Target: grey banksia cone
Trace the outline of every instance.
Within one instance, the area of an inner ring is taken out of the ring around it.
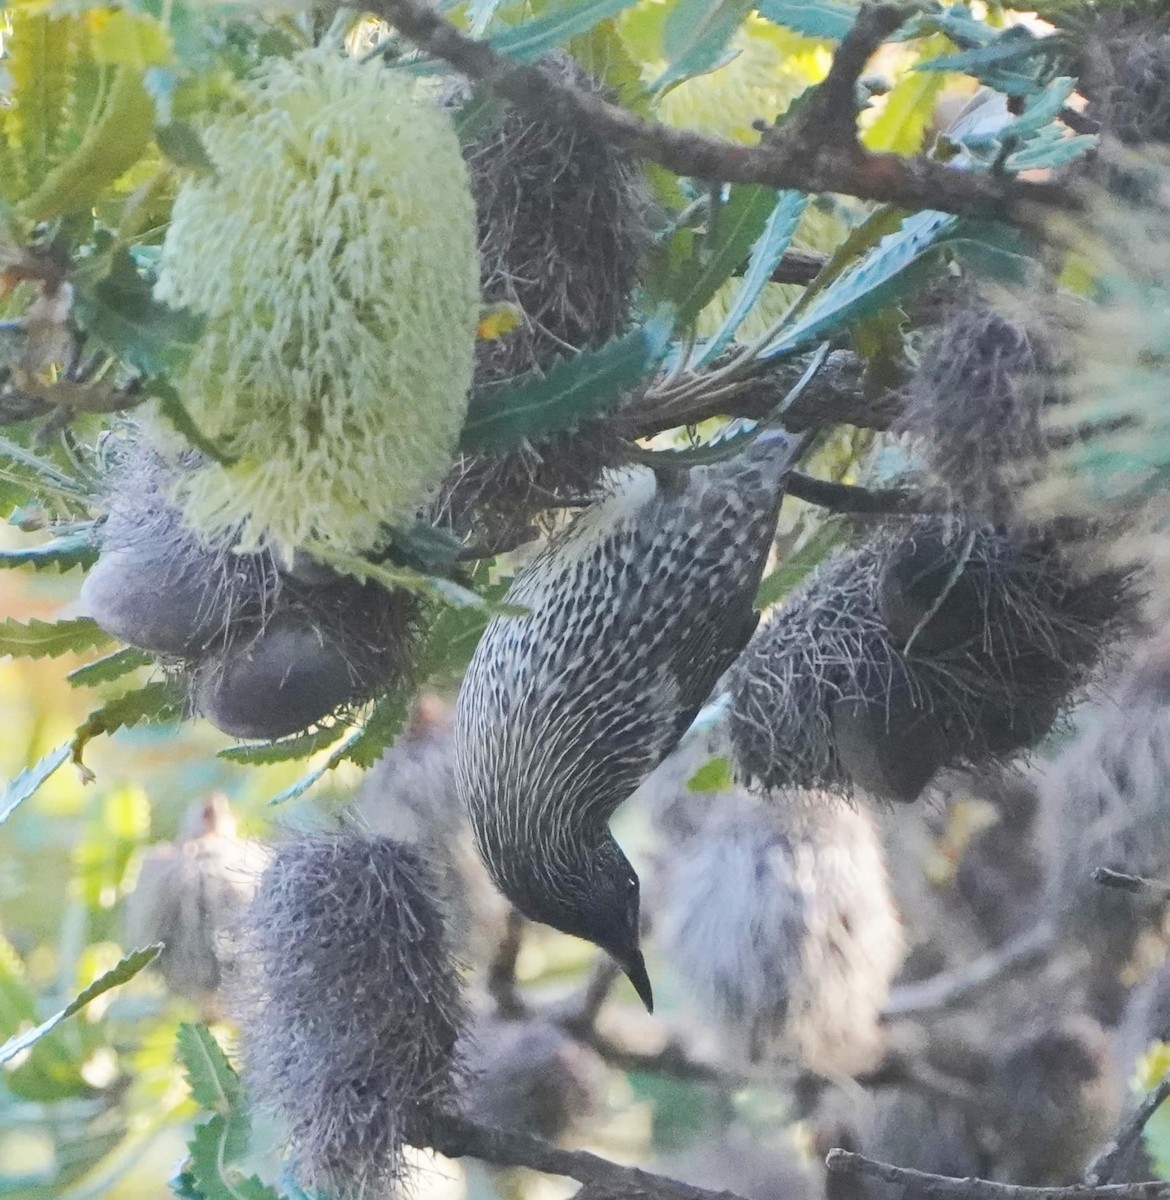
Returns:
[[[766,429],[746,452],[727,463],[693,468],[687,472],[631,468],[613,476],[610,494],[585,512],[520,573],[505,599],[528,610],[525,616],[498,617],[487,627],[465,676],[456,709],[456,782],[481,854],[497,885],[524,915],[598,944],[618,962],[649,1009],[652,992],[639,945],[639,880],[607,827],[610,816],[678,742],[720,676],[744,647],[759,621],[753,605],[789,471],[800,448],[780,430]]]

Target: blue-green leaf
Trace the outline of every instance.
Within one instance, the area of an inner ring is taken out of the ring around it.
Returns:
[[[86,530],[56,537],[41,545],[20,549],[0,549],[0,568],[30,566],[37,570],[52,569],[63,572],[78,566],[88,567],[94,563],[98,556],[98,550]]]
[[[51,463],[5,437],[0,437],[0,478],[33,488],[45,488],[73,499],[83,500],[87,497],[86,489],[76,480],[67,475]]]
[[[154,960],[162,950],[161,944],[142,949],[136,950],[125,956],[113,968],[102,975],[79,994],[65,1007],[35,1028],[10,1039],[0,1047],[0,1066],[9,1063],[25,1050],[29,1049],[64,1021],[74,1015],[99,996],[131,979]]]
[[[1004,169],[1011,172],[1062,166],[1082,156],[1097,145],[1098,139],[1095,135],[1074,135],[1057,137],[1039,144],[1034,141],[1022,149],[1008,156],[1004,162]]]
[[[701,366],[713,360],[732,339],[755,304],[789,246],[808,201],[804,193],[788,190],[779,194],[762,232],[753,246],[741,286],[720,327],[704,349],[694,366]]]
[[[6,822],[20,805],[30,798],[49,777],[70,758],[70,743],[66,742],[55,748],[30,767],[20,772],[13,778],[0,796],[0,825]]]
[[[70,652],[83,652],[109,643],[113,640],[94,620],[82,617],[55,622],[45,622],[32,617],[25,625],[11,617],[0,622],[0,655],[29,658],[54,657]]]
[[[917,281],[939,244],[955,234],[961,220],[957,216],[932,210],[924,210],[905,219],[897,232],[883,238],[876,248],[853,267],[842,274],[789,326],[760,354],[762,361],[792,353],[839,330],[844,326],[887,305]]]
[[[600,348],[557,363],[544,375],[534,373],[507,387],[475,397],[461,436],[461,449],[473,453],[506,450],[574,428],[583,421],[603,415],[615,407],[625,391],[642,380],[663,357],[670,335],[671,321],[658,316],[639,329],[613,340]]]
[[[849,32],[856,18],[857,8],[827,0],[760,0],[757,6],[760,15],[766,19],[804,36],[821,39],[840,40]]]
[[[1052,48],[1048,39],[1037,38],[1025,26],[1017,25],[1011,27],[995,40],[987,44],[959,52],[941,55],[915,63],[914,69],[918,71],[938,71],[977,74],[980,69],[990,66],[1000,66],[1009,63],[1022,61],[1040,54],[1051,54]]]
[[[518,61],[530,62],[538,58],[547,50],[560,45],[577,35],[587,32],[601,21],[615,17],[633,4],[636,0],[575,0],[547,16],[527,21],[516,27],[502,31],[486,40],[496,51]]]
[[[346,726],[339,721],[308,733],[304,733],[277,741],[233,746],[219,751],[218,757],[237,763],[249,765],[268,765],[306,759],[340,739],[346,731]]]
[[[754,6],[754,0],[679,0],[670,10],[663,25],[663,47],[669,66],[653,84],[654,90],[662,90],[674,83],[707,71],[722,58],[730,40]]]

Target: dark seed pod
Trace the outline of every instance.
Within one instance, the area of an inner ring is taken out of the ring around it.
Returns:
[[[100,556],[83,581],[80,598],[83,609],[111,635],[159,655],[187,657],[224,644],[232,624],[242,619],[256,619],[267,609],[280,586],[275,565],[268,554],[234,554],[229,538],[214,546],[204,541],[185,525],[169,494],[181,466],[171,465],[138,435],[118,439],[109,450],[104,521],[100,528]]]
[[[1132,604],[1124,579],[1116,574],[1085,580],[1076,575],[1058,550],[983,528],[966,530],[945,518],[926,516],[893,525],[860,547],[837,556],[813,575],[759,632],[732,671],[731,739],[741,772],[771,789],[793,786],[847,789],[853,781],[887,800],[912,800],[939,767],[980,766],[1016,755],[1045,735],[1126,623]]]
[[[902,928],[889,891],[883,853],[870,816],[838,796],[816,792],[790,792],[765,806],[740,790],[721,797],[701,832],[673,853],[662,904],[661,937],[665,952],[703,1012],[719,1026],[735,1054],[752,1062],[787,1057],[822,1074],[854,1073],[874,1066],[883,1049],[880,1014],[903,953]]]
[[[212,1006],[223,973],[228,949],[222,935],[237,922],[255,890],[266,855],[259,845],[236,837],[234,817],[223,795],[195,803],[186,815],[175,844],[162,843],[152,847],[144,857],[134,891],[126,898],[125,919],[127,943],[136,947],[161,942],[165,946],[156,963],[171,992]]]
[[[500,1021],[484,1019],[477,1023],[467,1040],[466,1059],[468,1078],[462,1110],[468,1117],[495,1128],[515,1130],[556,1139],[593,1112],[605,1074],[604,1064],[594,1050],[574,1040],[556,1025],[542,1020]]]
[[[327,1189],[347,1198],[381,1194],[405,1173],[404,1146],[427,1143],[430,1123],[456,1100],[460,1067],[456,1044],[465,1016],[459,976],[451,957],[431,874],[416,853],[390,840],[345,834],[310,836],[278,846],[239,932],[240,964],[236,1001],[246,1079],[256,1100],[287,1123],[293,1165],[304,1187]]]
[[[1042,411],[1062,399],[1061,374],[1051,347],[1055,338],[1036,311],[1027,322],[1001,314],[977,297],[969,294],[953,305],[949,316],[929,334],[916,369],[906,389],[905,407],[898,427],[919,439],[927,466],[961,512],[978,519],[1000,524],[1012,517],[1025,472],[1035,469],[1047,446]]]
[[[465,150],[479,217],[483,296],[486,301],[516,304],[523,318],[519,328],[479,344],[475,381],[478,386],[505,381],[603,343],[626,330],[641,258],[648,245],[649,192],[634,157],[589,130],[539,118],[504,104]],[[626,442],[610,423],[592,422],[531,447],[502,455],[464,457],[449,477],[437,509],[437,518],[482,543],[514,545],[533,536],[530,526],[542,510],[582,502],[592,494],[602,470],[627,460]],[[602,90],[568,55],[552,54],[542,60],[542,70],[587,91]]]

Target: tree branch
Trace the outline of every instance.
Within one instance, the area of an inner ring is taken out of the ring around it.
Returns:
[[[802,250],[788,250],[782,257],[779,263],[770,276],[771,282],[783,284],[806,284],[812,281],[829,260],[828,255]]]
[[[517,990],[516,981],[516,965],[522,945],[526,920],[516,909],[510,909],[507,915],[504,934],[488,966],[486,982],[486,988],[496,1005],[498,1015],[504,1018],[515,1018],[524,1015],[526,1007]]]
[[[661,165],[675,173],[703,180],[761,184],[778,189],[793,188],[807,192],[836,192],[916,210],[926,208],[1029,222],[1051,207],[1075,208],[1076,196],[1055,184],[1021,181],[1008,176],[954,168],[924,156],[905,158],[893,154],[827,145],[814,126],[802,130],[798,121],[787,134],[781,125],[768,140],[747,146],[679,129],[638,116],[603,98],[551,77],[538,66],[517,62],[493,50],[486,42],[467,37],[422,0],[370,0],[368,10],[390,23],[419,47],[532,115],[590,129],[613,145]],[[848,55],[837,72],[834,85],[848,77],[854,66]]]
[[[1103,1185],[1109,1183],[1120,1161],[1135,1145],[1146,1125],[1155,1112],[1170,1096],[1170,1078],[1166,1078],[1149,1093],[1135,1111],[1123,1124],[1112,1140],[1093,1158],[1085,1172],[1085,1182],[1089,1185]]]
[[[450,1116],[437,1120],[431,1132],[431,1147],[448,1157],[455,1158],[470,1156],[495,1165],[524,1167],[544,1173],[569,1177],[601,1194],[628,1197],[650,1197],[659,1200],[741,1200],[733,1193],[712,1191],[633,1167],[622,1166],[589,1152],[563,1149],[531,1135],[485,1127],[460,1117]]]
[[[874,515],[923,511],[923,498],[915,492],[903,488],[873,489],[823,480],[798,472],[792,472],[789,476],[786,490],[789,495],[835,513]]]
[[[831,1174],[867,1177],[902,1187],[907,1194],[927,1194],[938,1200],[1103,1200],[1150,1200],[1170,1196],[1170,1181],[1156,1181],[1095,1187],[1076,1185],[1061,1187],[1024,1186],[973,1178],[960,1179],[894,1166],[842,1149],[832,1149],[826,1157],[826,1167]]]

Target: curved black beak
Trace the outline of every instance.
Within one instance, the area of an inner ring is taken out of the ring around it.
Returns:
[[[653,996],[651,983],[645,965],[643,954],[636,948],[616,960],[630,981],[649,1014],[653,1012]]]

